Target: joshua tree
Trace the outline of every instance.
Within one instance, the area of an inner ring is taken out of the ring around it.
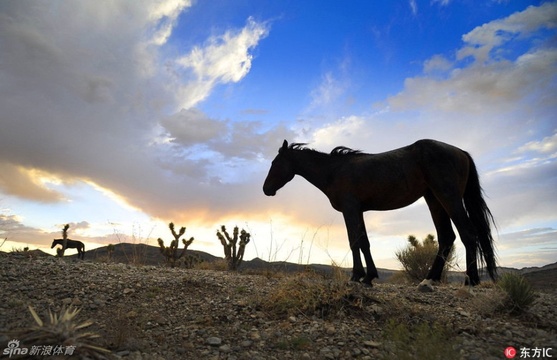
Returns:
[[[70,226],[69,224],[65,224],[62,230],[63,245],[61,249],[57,249],[57,254],[59,257],[63,257],[64,255],[65,250],[67,247],[67,242],[68,238],[67,236],[67,232]]]
[[[228,233],[224,225],[222,225],[220,232],[218,229],[216,234],[218,238],[223,246],[225,254],[225,258],[228,263],[228,270],[237,270],[241,263],[243,259],[245,248],[245,246],[249,243],[251,234],[242,229],[240,234],[237,225],[234,229],[232,238]],[[240,241],[238,245],[238,237]],[[239,245],[239,248],[236,246]]]
[[[182,239],[182,243],[184,244],[184,247],[180,253],[178,251],[179,241],[181,236],[185,234],[186,228],[182,226],[180,230],[177,234],[174,228],[174,224],[169,222],[169,228],[174,238],[168,247],[164,245],[164,241],[160,238],[157,239],[160,249],[161,253],[165,256],[166,261],[171,267],[175,267],[176,261],[184,256],[188,247],[194,240],[193,236],[188,240]]]

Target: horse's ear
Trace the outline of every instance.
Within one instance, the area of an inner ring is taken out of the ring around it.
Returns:
[[[284,140],[282,146],[280,150],[280,152],[287,150],[288,146],[288,144],[287,140]]]

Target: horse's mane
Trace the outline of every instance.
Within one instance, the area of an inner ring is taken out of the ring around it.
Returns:
[[[336,146],[330,153],[331,156],[341,156],[350,155],[361,154],[361,150],[356,150],[343,146]],[[319,151],[306,147],[307,143],[291,143],[288,148],[291,150],[304,151],[310,151],[320,153]]]
[[[347,155],[360,154],[361,152],[360,150],[356,150],[343,146],[337,146],[332,150],[330,154],[333,156],[340,156]]]
[[[303,150],[316,151],[313,149],[309,149],[311,148],[306,147],[307,143],[293,143],[289,145],[288,149],[293,150]]]

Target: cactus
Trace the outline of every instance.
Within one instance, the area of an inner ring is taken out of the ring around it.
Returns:
[[[160,238],[157,239],[160,249],[161,253],[165,256],[166,263],[172,267],[176,267],[176,262],[184,256],[188,247],[194,240],[193,236],[188,240],[182,238],[182,243],[185,245],[181,252],[178,252],[180,237],[184,235],[186,228],[182,226],[180,230],[177,234],[174,228],[174,224],[169,222],[169,228],[174,238],[168,247],[164,245],[164,241]]]
[[[228,270],[237,270],[241,264],[244,256],[245,246],[249,243],[251,234],[242,229],[240,233],[238,227],[236,226],[233,231],[233,235],[231,238],[224,225],[222,225],[221,230],[217,230],[216,234],[218,238],[223,246],[225,254],[225,258],[228,263]],[[240,240],[239,245],[238,243],[238,239]],[[237,249],[238,244],[239,246]]]

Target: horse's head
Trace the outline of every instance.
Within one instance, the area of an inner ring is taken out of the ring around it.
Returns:
[[[54,239],[51,246],[51,249],[55,247],[57,245],[57,241],[58,240]]]
[[[273,161],[270,169],[263,186],[263,192],[268,196],[274,196],[278,190],[291,180],[292,180],[295,174],[291,160],[289,160],[287,156],[288,148],[288,143],[285,139],[282,146],[279,150],[278,154]]]

